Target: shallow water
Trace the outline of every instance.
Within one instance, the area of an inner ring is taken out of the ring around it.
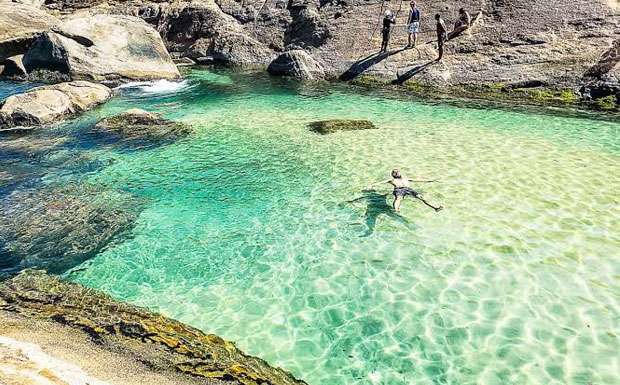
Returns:
[[[160,84],[123,88],[119,97],[77,121],[58,127],[57,132],[73,138],[64,150],[84,153],[104,166],[68,172],[54,168],[39,179],[42,184],[74,180],[124,190],[149,200],[130,239],[113,245],[66,276],[76,281],[106,291],[115,297],[150,308],[236,342],[240,348],[288,370],[311,384],[620,384],[620,196],[620,123],[504,109],[468,108],[362,94],[341,86],[305,86],[247,73],[192,71],[182,85]],[[91,142],[83,133],[96,118],[131,107],[146,108],[193,125],[197,134],[169,146],[139,150],[124,150]],[[400,216],[390,211],[390,189],[382,186],[374,193],[361,193],[366,185],[386,178],[393,167],[400,167],[409,178],[439,178],[442,182],[417,186],[429,200],[446,206],[439,214],[413,200],[406,200]],[[370,119],[380,129],[320,136],[307,130],[307,122],[335,118]]]

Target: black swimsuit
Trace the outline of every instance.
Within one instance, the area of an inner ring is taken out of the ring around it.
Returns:
[[[394,197],[404,197],[408,195],[410,195],[414,197],[416,197],[421,194],[416,191],[408,187],[395,187],[393,193]]]

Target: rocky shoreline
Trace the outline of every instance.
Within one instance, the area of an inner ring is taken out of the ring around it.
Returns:
[[[20,332],[25,326],[37,324],[39,333],[54,338],[54,331],[62,329],[62,335],[69,335],[72,341],[56,340],[57,345],[70,345],[66,348],[77,350],[85,345],[104,354],[115,354],[117,358],[126,362],[104,362],[109,369],[120,364],[139,367],[139,371],[175,379],[174,383],[181,384],[200,383],[204,384],[273,385],[301,385],[306,384],[281,369],[272,367],[261,359],[244,354],[233,343],[211,334],[207,334],[179,322],[134,306],[115,301],[110,297],[95,290],[61,280],[39,271],[22,271],[22,273],[0,284],[0,336],[20,337]],[[114,377],[114,373],[104,369],[97,373],[99,379],[105,380]],[[137,383],[131,375],[120,383]],[[90,361],[96,362],[99,357],[90,357]],[[74,344],[75,340],[80,340],[78,346]],[[0,369],[0,381],[3,374]]]
[[[457,93],[463,96],[520,100],[545,104],[553,100],[605,110],[617,110],[620,100],[620,9],[617,2],[607,0],[549,1],[516,0],[511,2],[449,1],[440,4],[419,2],[424,14],[420,44],[414,49],[405,49],[407,2],[368,0],[342,1],[295,0],[270,2],[251,0],[238,3],[231,0],[154,1],[144,0],[52,0],[48,1],[0,0],[0,8],[6,20],[0,19],[0,66],[12,78],[34,79],[40,73],[57,73],[69,80],[90,80],[116,83],[132,79],[176,78],[180,76],[174,65],[213,64],[261,68],[275,75],[291,76],[305,81],[322,79],[361,82],[373,87],[391,85],[410,90],[431,90],[435,93]],[[433,13],[442,13],[449,22],[461,5],[479,16],[476,25],[448,43],[448,54],[442,63],[435,62],[436,48],[433,42]],[[377,32],[378,16],[388,7],[397,13],[390,52],[377,53],[380,37]],[[17,28],[3,28],[2,24],[16,21]]]

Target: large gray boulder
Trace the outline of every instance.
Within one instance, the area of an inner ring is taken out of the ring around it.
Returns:
[[[111,97],[112,91],[104,85],[91,83],[84,81],[71,82],[34,88],[24,93],[10,96],[0,104],[0,130],[21,126],[36,126],[54,122],[63,118],[89,109],[105,101]]]
[[[160,36],[154,28],[139,18],[128,16],[99,14],[97,15],[81,14],[65,20],[50,32],[46,32],[36,40],[24,57],[24,65],[28,71],[43,69],[69,74],[72,79],[111,80],[132,80],[175,79],[180,77],[180,73],[174,64]]]
[[[51,28],[58,20],[54,17],[34,7],[24,4],[16,3],[6,0],[0,0],[0,61],[12,56],[25,53],[34,40],[41,34]]]
[[[283,53],[271,62],[267,70],[271,75],[289,76],[303,80],[316,80],[325,78],[325,74],[322,66],[318,63],[306,52],[302,50],[292,50]]]
[[[234,65],[267,65],[272,56],[272,52],[268,47],[251,36],[232,16],[225,14],[213,0],[197,0],[193,1],[182,1],[171,4],[161,16],[158,28],[164,39],[169,50],[201,62],[205,57],[213,61]]]

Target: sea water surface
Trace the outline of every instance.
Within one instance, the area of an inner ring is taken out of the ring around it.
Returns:
[[[146,199],[147,205],[130,237],[112,245],[65,276],[74,281],[103,290],[116,298],[146,307],[236,342],[241,349],[286,369],[310,384],[332,385],[471,384],[489,385],[620,384],[620,123],[588,117],[416,101],[403,97],[395,98],[336,85],[302,85],[251,73],[193,70],[180,85],[163,82],[125,86],[113,101],[56,130],[76,138],[71,146],[106,166],[71,172],[56,167],[41,177],[42,183],[86,183],[122,190]],[[134,107],[143,108],[192,125],[196,134],[168,146],[129,150],[90,142],[82,134],[96,119]],[[437,183],[415,185],[429,200],[446,208],[438,213],[409,198],[398,215],[392,211],[389,186],[363,192],[368,184],[386,179],[395,166],[414,179],[440,179]],[[307,130],[309,121],[333,119],[370,119],[379,129],[319,135]]]

